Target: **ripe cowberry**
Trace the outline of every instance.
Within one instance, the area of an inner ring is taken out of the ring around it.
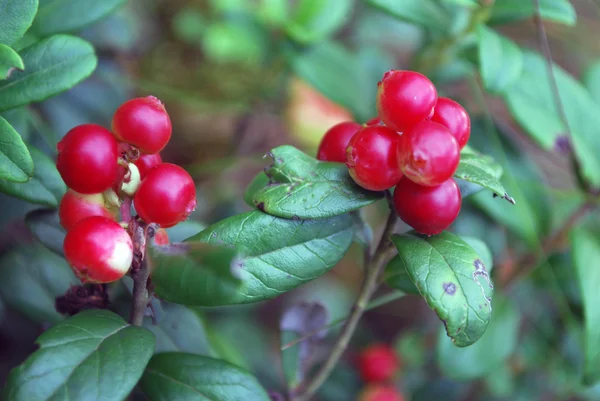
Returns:
[[[169,237],[167,232],[164,228],[160,228],[158,229],[157,229],[155,234],[154,237],[154,244],[160,246],[164,246],[169,245],[170,241],[169,242]]]
[[[59,215],[60,223],[64,229],[68,231],[72,228],[80,221],[88,217],[95,216],[101,216],[112,220],[116,220],[118,215],[118,210],[107,203],[103,194],[81,194],[69,189],[62,198],[59,208]]]
[[[160,152],[166,145],[171,137],[172,127],[169,116],[163,104],[156,97],[148,96],[149,97],[136,98],[123,103],[116,111],[113,117],[112,124],[113,133],[118,140],[129,144],[138,148],[142,153],[153,154]]]
[[[56,165],[61,177],[68,187],[79,193],[86,194],[100,193],[110,188],[117,177],[118,167],[117,161],[118,157],[117,142],[111,133],[103,127],[93,124],[84,124],[71,129],[57,145],[58,156]]]
[[[402,177],[397,156],[397,146],[400,136],[394,131],[384,126],[368,126],[363,128],[351,138],[350,142],[347,148],[346,161],[351,176],[357,184],[366,189],[377,191],[385,190],[395,185]]]
[[[462,199],[458,185],[452,178],[437,186],[421,186],[404,177],[396,186],[393,199],[396,211],[400,218],[418,232],[423,234],[430,235],[438,234],[450,226],[458,216],[461,207]]]
[[[442,125],[431,121],[424,121],[401,135],[398,146],[398,159],[404,176],[421,185],[430,186],[438,185],[452,177],[458,166],[460,159],[460,150],[457,142],[448,129]]]
[[[431,81],[423,75],[412,71],[406,71],[392,70],[385,73],[382,79],[378,84],[377,103],[377,108],[379,116],[386,126],[399,132],[403,132],[408,129],[416,125],[430,116],[437,100],[437,92],[435,87]]]
[[[394,387],[390,385],[371,385],[361,392],[359,396],[358,401],[404,401],[403,395]]]
[[[399,360],[393,348],[384,344],[376,344],[368,347],[361,352],[358,358],[358,366],[360,374],[363,380],[367,382],[378,382],[387,381],[393,378],[398,371],[400,366]]]
[[[190,175],[182,168],[173,164],[162,163],[151,170],[141,184],[134,198],[134,207],[141,218],[148,223],[156,223],[165,228],[173,226],[186,219],[196,206],[196,192],[194,183]]]
[[[464,148],[468,141],[470,136],[471,126],[469,115],[463,107],[452,99],[442,97],[438,99],[431,121],[436,122],[448,128],[457,141],[460,149]]]
[[[154,154],[142,154],[134,163],[137,167],[139,171],[140,176],[142,180],[145,178],[150,170],[159,164],[162,163],[162,159],[159,153]]]
[[[351,138],[355,134],[362,128],[362,125],[355,122],[342,122],[331,127],[324,135],[319,146],[317,154],[317,159],[323,161],[339,162],[343,163],[346,162],[346,149]]]
[[[65,257],[75,273],[83,282],[94,283],[108,283],[118,280],[124,276],[131,266],[133,255],[133,246],[131,238],[124,228],[116,222],[101,216],[94,216],[85,219],[76,224],[67,234],[64,241],[64,249]]]

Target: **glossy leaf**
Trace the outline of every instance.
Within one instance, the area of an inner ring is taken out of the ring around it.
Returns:
[[[489,157],[469,153],[461,154],[459,165],[454,175],[457,178],[477,184],[492,191],[497,195],[511,203],[515,203],[514,199],[510,197],[499,180],[502,174],[503,170],[501,166],[497,164]]]
[[[470,347],[460,348],[453,346],[444,333],[440,331],[437,347],[437,363],[444,376],[456,380],[470,380],[487,376],[493,373],[514,351],[518,342],[520,315],[518,310],[512,302],[505,298],[496,296],[492,305],[492,315],[490,323],[487,329],[480,339]]]
[[[25,218],[25,222],[30,230],[41,243],[49,249],[58,254],[63,256],[63,244],[66,232],[60,224],[59,220],[58,211],[55,209],[39,209],[28,213]]]
[[[386,284],[393,288],[409,294],[420,294],[420,293],[411,278],[408,272],[403,258],[397,255],[387,264],[384,277]]]
[[[492,287],[490,279],[483,262],[471,247],[459,237],[448,232],[426,238],[412,232],[404,235],[394,235],[392,239],[411,278],[429,305],[437,314],[444,324],[448,335],[456,346],[463,347],[473,344],[484,334],[490,320]]]
[[[587,89],[597,104],[600,104],[600,60],[596,60],[590,67],[589,66],[585,72],[583,81]]]
[[[42,37],[58,33],[70,32],[79,30],[90,24],[94,23],[112,12],[118,7],[124,4],[126,0],[79,0],[75,1],[69,0],[40,0],[39,9],[31,28],[32,32]]]
[[[0,116],[0,180],[23,183],[28,181],[33,174],[34,166],[30,153],[21,137],[5,119]]]
[[[3,255],[0,261],[0,294],[2,298],[9,307],[22,313],[37,322],[57,323],[64,318],[56,311],[54,306],[55,298],[62,295],[69,289],[70,285],[76,285],[80,284],[64,259],[47,250],[42,246],[38,244],[17,248]]]
[[[264,178],[257,178],[250,186],[249,196],[254,206],[267,213],[279,217],[301,219],[313,219],[333,217],[353,211],[372,203],[382,198],[384,193],[367,191],[357,186],[349,175],[347,167],[342,163],[321,162],[311,157],[291,146],[285,145],[274,149],[268,153],[273,162],[259,176],[265,176],[270,179],[261,189],[257,189],[259,179],[264,183]]]
[[[366,3],[379,9],[391,15],[407,22],[416,24],[437,31],[443,31],[451,21],[450,17],[441,6],[432,0],[367,0]]]
[[[490,23],[494,24],[511,22],[531,18],[534,14],[534,2],[530,1],[514,0],[502,0],[494,2]],[[543,19],[557,22],[569,25],[574,25],[576,21],[576,12],[574,8],[568,0],[539,0],[540,9],[540,13]]]
[[[8,80],[0,81],[0,111],[6,110],[34,102],[39,102],[64,91],[72,87],[86,78],[95,70],[97,59],[91,44],[79,38],[66,35],[55,35],[22,50],[20,54],[26,67],[24,71],[13,73]]]
[[[140,382],[141,387],[149,401],[193,400],[204,401],[269,401],[270,399],[266,392],[252,375],[238,367],[217,359],[182,353],[162,353],[152,357]]]
[[[40,347],[20,366],[12,370],[7,382],[3,399],[9,401],[76,400],[80,401],[105,400],[125,400],[139,379],[154,350],[154,336],[146,329],[130,325],[119,316],[106,310],[92,310],[82,312],[47,330],[36,341]]]
[[[0,80],[8,78],[15,69],[22,70],[25,68],[23,62],[23,61],[16,51],[6,45],[0,43]]]
[[[54,161],[40,151],[34,148],[30,148],[30,152],[35,167],[33,177],[27,183],[15,183],[4,180],[0,180],[0,192],[25,200],[31,203],[52,207],[57,207],[63,195],[66,191],[66,186],[62,180],[55,166]]]
[[[482,24],[478,29],[479,68],[484,86],[489,92],[496,93],[500,93],[518,79],[523,69],[523,56],[521,51],[517,44]]]
[[[454,4],[471,8],[476,8],[480,6],[480,4],[476,1],[478,0],[441,0],[446,3]]]
[[[354,0],[301,0],[296,3],[292,18],[286,22],[285,27],[287,34],[293,39],[301,43],[306,44],[322,40],[332,34],[348,21],[351,16]]]
[[[12,45],[16,41],[21,38],[31,25],[38,7],[38,0],[0,0],[0,8],[1,12],[0,25],[0,43],[8,45]]]
[[[594,384],[600,380],[600,311],[597,306],[600,299],[600,293],[597,288],[600,288],[600,271],[597,267],[596,261],[600,259],[600,238],[584,228],[580,228],[573,231],[571,235],[571,240],[573,248],[573,253],[574,265],[581,294],[584,313],[585,328],[584,341],[585,354],[584,373],[584,380],[585,384]]]

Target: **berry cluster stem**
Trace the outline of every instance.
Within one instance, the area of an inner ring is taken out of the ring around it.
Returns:
[[[315,376],[299,389],[298,393],[291,396],[292,401],[309,401],[328,378],[346,349],[355,331],[359,321],[368,306],[369,302],[379,285],[379,279],[390,257],[390,250],[394,248],[390,238],[396,225],[397,220],[397,216],[393,209],[393,204],[392,208],[387,220],[382,236],[374,254],[365,258],[368,262],[366,269],[366,275],[364,280],[358,297],[354,304],[348,317],[336,342],[330,352],[326,360]]]
[[[132,272],[132,276],[134,284],[133,286],[132,303],[132,307],[130,317],[130,324],[137,326],[141,326],[144,318],[146,309],[149,301],[149,294],[147,288],[147,284],[149,279],[150,273],[146,258],[144,258],[139,269],[136,271]]]

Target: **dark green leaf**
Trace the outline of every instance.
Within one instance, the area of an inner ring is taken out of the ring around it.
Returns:
[[[406,268],[404,260],[397,254],[389,263],[386,268],[384,277],[386,284],[393,288],[404,292],[408,294],[420,294],[420,293],[411,278]]]
[[[30,153],[21,137],[5,119],[0,116],[0,180],[22,183],[28,181],[33,174],[34,166]]]
[[[164,353],[153,356],[140,382],[141,387],[150,401],[196,400],[217,401],[269,401],[270,399],[266,392],[252,375],[241,369],[224,361],[200,356],[182,353]]]
[[[71,270],[65,260],[49,251],[42,246],[37,244],[26,247],[17,248],[4,255],[0,260],[0,294],[8,306],[26,315],[36,322],[45,322],[56,323],[64,318],[54,309],[55,298],[62,295],[69,289],[70,285],[76,285],[80,283]]]
[[[523,56],[519,47],[509,39],[488,28],[482,24],[478,29],[478,41],[480,72],[484,86],[489,92],[496,93],[501,93],[517,79],[518,79],[523,69]]]
[[[47,330],[36,340],[40,347],[21,365],[11,371],[4,393],[4,400],[9,401],[76,400],[80,401],[105,400],[124,401],[139,379],[154,350],[154,336],[145,329],[127,324],[120,316],[105,310],[92,310],[82,312]]]
[[[254,206],[267,213],[279,217],[299,219],[313,219],[333,217],[353,211],[372,203],[382,198],[384,193],[367,191],[356,185],[349,175],[347,167],[343,163],[321,162],[305,154],[292,146],[285,145],[273,149],[268,155],[274,160],[259,177],[265,176],[270,179],[262,188],[258,189],[259,183],[264,185],[264,178],[257,178],[251,184],[246,198],[251,198]]]
[[[495,2],[492,11],[490,23],[494,24],[499,23],[504,23],[531,18],[534,14],[534,1],[512,0],[501,0]],[[539,0],[540,8],[540,14],[544,19],[570,25],[574,25],[576,21],[576,12],[574,8],[568,0]]]
[[[494,162],[490,157],[478,155],[471,153],[463,153],[461,157],[458,167],[454,175],[457,178],[477,184],[492,191],[497,195],[511,203],[515,203],[514,199],[509,196],[499,180],[503,171],[502,167]]]
[[[166,279],[170,276],[166,270],[157,276],[155,271],[153,278],[158,296],[174,302],[186,304],[223,305],[255,302],[275,297],[304,283],[319,277],[330,269],[344,256],[353,239],[354,227],[352,218],[347,215],[329,219],[309,220],[290,220],[277,218],[257,211],[231,217],[209,227],[189,240],[202,242],[217,246],[234,246],[242,257],[238,263],[239,272],[245,277],[241,288],[223,285],[212,289],[207,282],[198,282],[195,286],[187,282],[182,284]]]
[[[6,45],[0,43],[0,80],[8,78],[15,69],[21,70],[25,69],[22,58],[13,49]]]
[[[492,318],[486,331],[476,343],[466,348],[457,348],[448,340],[444,332],[440,331],[437,347],[437,362],[445,377],[458,380],[469,380],[484,377],[495,371],[513,352],[517,344],[520,318],[518,310],[508,299],[496,296],[492,305]]]
[[[454,4],[471,8],[476,8],[480,6],[480,5],[477,0],[442,0],[443,2],[448,3]]]
[[[490,273],[493,267],[493,256],[489,248],[486,243],[481,240],[477,238],[466,236],[460,236],[475,252],[480,258],[483,262],[488,273]]]
[[[401,235],[394,235],[392,239],[411,278],[429,305],[438,315],[444,324],[448,335],[456,346],[463,347],[473,344],[484,334],[490,320],[492,287],[490,279],[483,262],[471,247],[459,237],[448,232],[444,232],[437,236],[425,237],[412,233]]]
[[[86,78],[95,70],[97,59],[91,44],[79,38],[66,35],[54,35],[23,50],[20,53],[26,67],[24,71],[13,73],[8,80],[0,81],[0,111],[6,110],[34,102],[39,102],[64,91],[72,87]]]
[[[38,0],[0,0],[0,8],[1,12],[0,25],[0,43],[11,45],[23,36],[23,35],[31,25],[38,7]]]
[[[17,132],[25,142],[28,142],[31,133],[30,124],[32,118],[29,109],[26,107],[12,109],[3,113],[0,113],[0,117],[3,117]]]
[[[583,228],[580,228],[573,231],[571,235],[574,263],[581,293],[584,312],[585,324],[585,349],[584,384],[594,384],[600,380],[600,311],[597,306],[600,299],[600,292],[598,291],[600,284],[600,271],[597,267],[596,263],[600,257],[600,239],[592,233]]]
[[[288,34],[291,38],[301,43],[306,44],[322,40],[332,34],[348,21],[351,16],[354,0],[300,0],[296,4],[292,18],[286,22],[285,26]]]
[[[407,22],[416,24],[433,30],[440,31],[445,30],[451,21],[450,17],[441,6],[434,1],[430,0],[366,0],[367,4],[374,6],[393,16],[403,20]]]
[[[79,30],[90,24],[94,23],[112,12],[118,7],[125,3],[125,0],[104,0],[100,1],[94,0],[40,0],[39,9],[31,28],[32,32],[43,37],[58,33],[70,32]]]
[[[600,104],[600,60],[597,60],[587,69],[584,75],[584,83],[586,87],[597,104]]]
[[[61,198],[66,191],[66,187],[55,166],[55,163],[40,151],[34,148],[30,148],[30,152],[35,166],[33,177],[26,183],[17,183],[0,180],[0,192],[25,200],[32,203],[53,207],[57,207]]]
[[[58,211],[55,209],[38,209],[27,214],[25,218],[25,222],[30,230],[36,237],[39,241],[49,249],[58,254],[63,256],[63,244],[66,232],[60,224],[59,220]]]

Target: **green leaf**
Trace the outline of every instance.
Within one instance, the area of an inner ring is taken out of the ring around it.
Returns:
[[[7,305],[20,312],[37,322],[45,322],[56,323],[64,319],[54,308],[55,298],[64,294],[70,286],[80,284],[79,280],[75,277],[65,260],[49,251],[42,246],[36,244],[15,249],[5,254],[0,260],[0,295]]]
[[[15,69],[24,70],[24,66],[23,61],[16,51],[10,47],[6,45],[0,43],[0,80],[8,78]]]
[[[477,0],[441,0],[446,3],[454,4],[471,8],[478,8],[480,5]]]
[[[384,277],[386,284],[393,288],[404,292],[408,294],[420,294],[420,293],[411,278],[408,272],[403,258],[398,255],[396,255],[389,263],[386,267]]]
[[[43,37],[58,33],[73,32],[81,29],[101,19],[125,3],[125,0],[79,0],[75,1],[69,0],[40,0],[39,9],[31,28],[32,32]]]
[[[80,401],[105,400],[124,400],[138,381],[154,350],[154,336],[145,329],[127,324],[120,316],[105,310],[92,310],[82,312],[47,330],[36,341],[40,348],[36,351],[20,366],[12,370],[8,378],[3,399],[7,401],[27,401],[76,400]]]
[[[486,90],[493,93],[501,93],[515,81],[519,78],[523,69],[523,56],[520,48],[512,41],[484,25],[480,25],[478,29],[478,37],[479,65],[481,77]]]
[[[492,307],[492,318],[486,331],[476,343],[466,348],[458,348],[452,345],[444,333],[440,331],[437,346],[437,363],[444,376],[456,380],[470,380],[488,376],[509,358],[517,346],[520,318],[518,310],[509,300],[503,297],[495,297]]]
[[[524,52],[524,67],[523,74],[505,93],[505,99],[512,115],[535,141],[545,149],[550,150],[556,146],[556,142],[567,134],[567,129],[561,120],[560,115],[556,108],[555,101],[556,97],[551,88],[551,83],[547,70],[546,60],[538,54],[531,52]],[[587,91],[575,78],[559,67],[554,64],[554,74],[556,78],[562,105],[567,116],[573,146],[577,157],[581,164],[583,176],[594,186],[600,186],[600,143],[597,139],[597,131],[596,127],[600,126],[600,116],[597,112],[598,106]]]
[[[38,0],[0,0],[0,8],[1,12],[0,25],[0,43],[11,45],[23,36],[31,25],[38,7]]]
[[[530,1],[516,0],[501,0],[494,3],[490,20],[490,24],[501,24],[531,18],[534,14],[534,2]],[[557,22],[569,25],[575,25],[577,16],[574,8],[568,0],[540,0],[540,13],[543,19]]]
[[[221,285],[217,287],[210,287],[207,282],[199,281],[194,285],[187,282],[191,280],[184,276],[186,283],[180,283],[170,277],[175,277],[176,273],[170,274],[167,267],[162,271],[156,271],[153,275],[153,281],[157,295],[166,300],[178,303],[193,305],[224,305],[256,302],[275,297],[322,275],[333,267],[346,253],[353,239],[354,229],[353,219],[349,216],[345,215],[329,219],[309,220],[290,220],[277,218],[258,211],[254,211],[240,215],[234,216],[212,225],[189,240],[227,247],[233,246],[242,257],[237,263],[237,267],[245,279],[241,288],[231,285]]]
[[[34,170],[34,165],[30,154],[26,146],[21,137],[5,119],[0,116],[0,180],[4,180],[8,181],[21,183],[26,182],[32,177]]]
[[[27,183],[15,183],[4,180],[0,180],[0,192],[25,200],[32,203],[53,207],[57,207],[63,195],[66,191],[66,187],[55,166],[54,161],[40,151],[34,148],[30,148],[30,153],[35,166],[33,177]]]
[[[415,24],[437,31],[445,31],[451,21],[450,17],[442,7],[433,0],[366,0],[366,3],[379,9],[395,17],[407,22]]]
[[[54,209],[39,209],[28,213],[25,217],[25,223],[29,229],[42,244],[52,251],[62,256],[63,254],[63,244],[66,232],[61,226],[59,221],[58,210]]]
[[[299,219],[315,219],[332,217],[353,211],[375,202],[383,197],[383,193],[364,190],[354,183],[349,174],[346,166],[342,163],[320,162],[291,146],[286,145],[275,148],[267,154],[274,160],[251,184],[248,197],[254,206],[267,213],[279,217]],[[264,184],[264,176],[268,177],[269,181],[258,190],[259,183]]]
[[[6,110],[34,102],[41,101],[69,89],[89,76],[96,69],[97,59],[91,44],[79,38],[66,35],[54,35],[23,50],[20,53],[26,67],[24,71],[13,73],[8,80],[0,81],[0,111]]]
[[[600,297],[600,293],[598,289],[600,285],[600,271],[595,263],[600,257],[600,240],[597,236],[583,228],[577,228],[571,234],[571,240],[573,248],[573,257],[583,303],[585,327],[585,343],[584,383],[588,385],[596,383],[600,380],[600,311],[597,307]]]
[[[483,262],[471,247],[459,237],[448,232],[426,238],[412,232],[404,235],[394,235],[392,239],[411,278],[429,305],[438,315],[444,324],[448,335],[456,346],[463,347],[473,344],[484,334],[490,320],[492,287],[490,279]]]
[[[496,163],[488,156],[484,156],[471,153],[463,153],[461,157],[458,167],[453,177],[477,184],[492,191],[495,194],[513,204],[515,203],[514,199],[509,196],[499,180],[503,171],[502,167]]]
[[[293,39],[304,44],[320,41],[324,39],[332,34],[348,21],[351,16],[354,0],[300,0],[296,4],[292,18],[287,21],[285,25],[287,34]]]
[[[600,104],[600,60],[597,60],[586,70],[584,76],[583,81],[586,87],[597,104]]]
[[[203,401],[269,401],[270,399],[266,392],[252,375],[238,367],[217,359],[182,353],[164,353],[153,356],[140,382],[141,388],[150,401],[194,400]]]

